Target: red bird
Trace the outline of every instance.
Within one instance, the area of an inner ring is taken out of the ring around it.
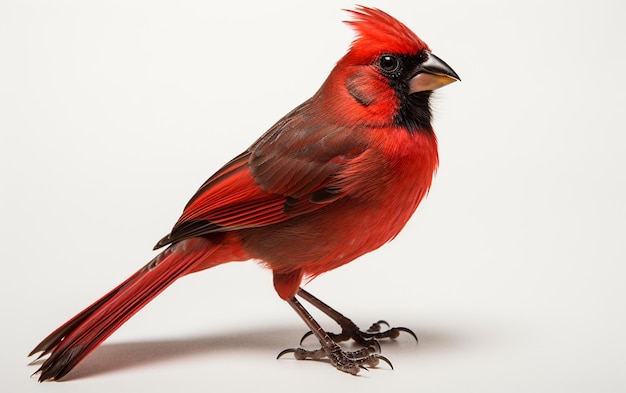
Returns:
[[[60,379],[133,315],[176,280],[185,275],[232,261],[257,260],[272,271],[275,291],[298,313],[322,347],[314,352],[299,348],[285,350],[281,354],[292,352],[297,359],[327,359],[339,370],[353,374],[368,366],[375,366],[382,360],[390,364],[379,352],[377,338],[396,337],[400,331],[412,332],[405,328],[393,328],[381,333],[379,324],[364,332],[348,319],[301,288],[302,279],[317,276],[378,248],[395,237],[408,221],[427,192],[438,164],[437,141],[431,125],[430,97],[433,90],[458,80],[458,76],[447,64],[431,53],[427,45],[402,23],[377,8],[357,7],[347,23],[355,29],[357,36],[346,55],[340,59],[320,89],[309,99],[287,114],[245,151],[224,166],[204,183],[188,203],[171,232],[156,244],[155,248],[168,247],[125,281],[47,336],[31,353],[51,354],[38,369],[40,381]],[[325,333],[295,296],[324,311],[342,327],[342,334]],[[336,342],[352,339],[363,345],[363,349],[353,352],[344,351]]]

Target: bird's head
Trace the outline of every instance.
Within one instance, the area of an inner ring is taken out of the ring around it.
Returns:
[[[352,102],[350,113],[359,113],[360,120],[368,119],[370,124],[388,125],[392,123],[407,129],[411,132],[419,130],[431,131],[431,114],[429,101],[432,91],[460,79],[453,69],[432,53],[426,43],[402,23],[386,13],[377,9],[360,6],[353,10],[348,10],[353,19],[345,22],[356,31],[356,36],[347,54],[340,60],[327,81],[334,93]]]

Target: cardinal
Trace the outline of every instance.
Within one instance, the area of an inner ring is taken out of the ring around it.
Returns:
[[[278,355],[292,353],[296,359],[326,359],[340,371],[352,374],[390,360],[380,354],[378,339],[396,337],[403,331],[413,334],[408,328],[382,328],[383,320],[363,332],[350,320],[302,288],[302,282],[352,261],[392,240],[403,228],[429,190],[438,162],[437,140],[431,125],[430,97],[434,90],[460,79],[450,66],[433,54],[427,45],[402,23],[378,9],[359,6],[349,12],[352,19],[346,22],[356,31],[356,38],[316,93],[283,117],[246,150],[222,167],[202,185],[188,203],[170,233],[157,242],[155,249],[165,249],[130,277],[47,336],[30,354],[49,355],[38,370],[40,381],[59,380],[133,315],[180,277],[228,262],[254,260],[272,271],[274,290],[302,319],[310,331],[319,341],[320,349],[289,348]],[[335,334],[324,331],[302,304],[301,300],[322,311],[339,324],[342,333]],[[337,343],[350,338],[362,348],[349,352]]]

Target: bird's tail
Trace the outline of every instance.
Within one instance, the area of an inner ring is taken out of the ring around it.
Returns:
[[[36,373],[40,373],[39,381],[58,380],[64,376],[125,322],[177,279],[197,269],[198,264],[203,264],[203,268],[208,267],[206,257],[213,253],[219,244],[213,244],[209,239],[193,238],[182,241],[171,246],[118,286],[55,330],[33,349],[29,356],[41,352],[39,358],[50,354]]]

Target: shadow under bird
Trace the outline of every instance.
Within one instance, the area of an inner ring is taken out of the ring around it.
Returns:
[[[357,33],[348,51],[338,62],[317,92],[282,118],[246,150],[226,164],[205,182],[187,204],[171,232],[156,244],[155,249],[165,248],[160,254],[118,286],[54,331],[32,350],[32,354],[48,355],[38,371],[40,381],[61,379],[134,314],[180,277],[232,261],[255,260],[272,271],[274,289],[297,313],[320,343],[320,350],[288,349],[279,354],[292,353],[298,359],[328,359],[337,369],[352,374],[390,360],[381,355],[377,339],[394,338],[402,331],[414,334],[407,328],[381,328],[383,320],[363,332],[350,320],[300,287],[302,282],[345,264],[393,239],[405,225],[427,193],[438,164],[437,142],[431,123],[430,98],[433,90],[461,79],[448,65],[432,53],[427,45],[403,24],[381,10],[359,6],[349,12],[352,20],[346,21]],[[341,326],[340,334],[326,333],[304,307],[298,298],[323,311]],[[355,351],[346,351],[337,343],[351,338],[363,348]]]

